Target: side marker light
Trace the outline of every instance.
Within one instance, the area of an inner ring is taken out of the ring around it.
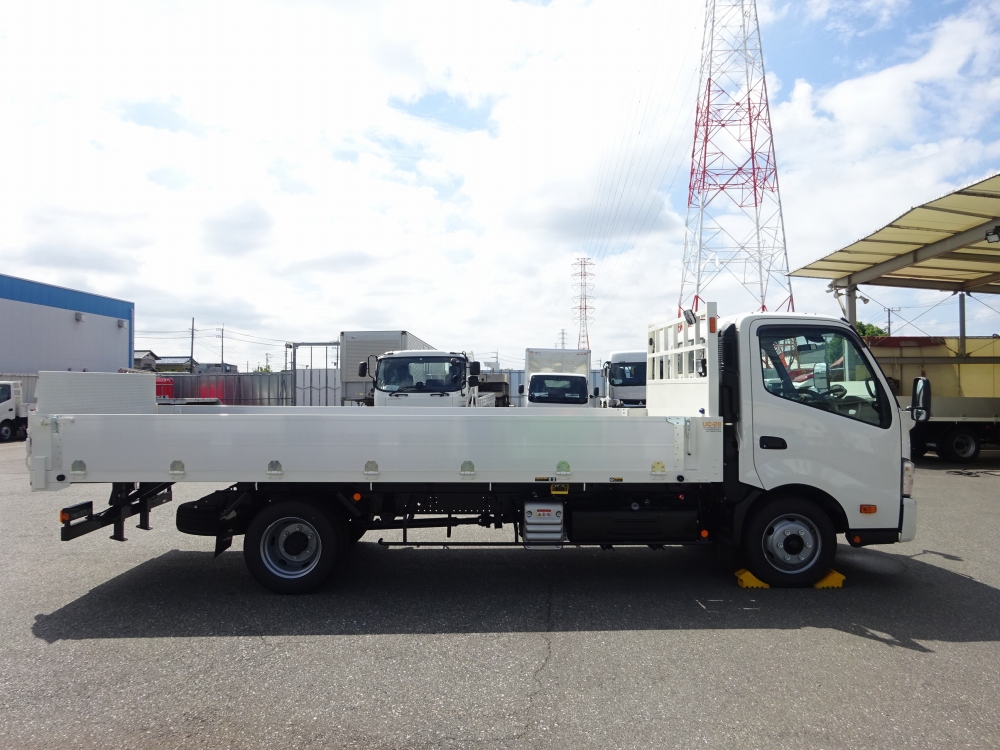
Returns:
[[[864,504],[860,506],[860,513],[865,514],[873,514],[877,513],[877,505],[870,505]]]
[[[362,496],[360,493],[356,492],[353,496],[353,501],[357,502],[361,500]]]
[[[709,531],[706,529],[702,529],[700,532],[700,536],[703,538],[707,538],[709,535]]]

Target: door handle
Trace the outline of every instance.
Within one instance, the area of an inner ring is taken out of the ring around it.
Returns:
[[[769,449],[782,450],[787,449],[787,443],[783,438],[772,436],[761,436],[759,442],[761,449]]]

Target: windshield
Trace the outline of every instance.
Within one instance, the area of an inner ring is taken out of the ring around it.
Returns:
[[[378,364],[376,379],[376,388],[382,391],[395,392],[440,392],[460,390],[463,385],[465,365],[465,360],[459,357],[423,356],[397,357],[381,360]]]
[[[610,364],[610,381],[612,386],[646,386],[646,362],[618,362]]]
[[[556,374],[541,374],[531,376],[528,391],[528,400],[533,403],[572,404],[588,403],[588,380],[583,377],[573,377]]]

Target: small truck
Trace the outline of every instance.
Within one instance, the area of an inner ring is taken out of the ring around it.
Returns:
[[[23,435],[28,425],[29,404],[25,403],[23,395],[23,386],[21,381],[0,381],[0,442],[6,442],[16,439],[19,435]]]
[[[110,483],[109,507],[99,510],[90,500],[61,509],[61,539],[69,541],[110,525],[113,539],[124,542],[126,519],[138,514],[140,529],[149,529],[151,510],[171,500],[172,484],[210,481],[227,487],[177,507],[176,524],[182,532],[214,538],[217,555],[242,534],[245,564],[258,582],[279,593],[304,593],[321,585],[364,533],[402,530],[402,541],[379,544],[421,546],[408,538],[409,529],[442,529],[441,547],[518,546],[534,551],[599,546],[725,545],[739,547],[746,569],[770,586],[810,586],[829,574],[841,533],[853,547],[911,541],[917,533],[909,429],[930,416],[930,394],[923,379],[915,381],[912,408],[900,409],[871,353],[848,323],[833,318],[789,313],[754,313],[719,319],[715,304],[648,327],[646,408],[439,409],[156,405],[154,378],[102,373],[54,372],[40,375],[37,410],[30,413],[26,459],[33,491],[69,491],[78,483]],[[494,529],[494,540],[451,542],[450,530],[463,524]]]

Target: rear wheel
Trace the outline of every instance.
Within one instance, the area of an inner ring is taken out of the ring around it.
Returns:
[[[836,534],[834,526],[825,512],[813,501],[797,498],[782,498],[767,503],[756,512],[749,523],[743,536],[745,557],[750,571],[759,579],[775,587],[801,587],[813,585],[828,573],[836,552]]]
[[[13,439],[17,431],[14,422],[7,420],[0,422],[0,442],[7,442]]]
[[[345,537],[342,519],[328,516],[314,506],[301,501],[283,501],[266,506],[253,518],[247,530],[244,545],[244,556],[248,568],[258,582],[277,593],[288,594],[306,593],[321,585],[330,575],[345,545]]]
[[[956,427],[948,432],[938,440],[937,449],[940,456],[946,460],[957,463],[970,463],[976,460],[981,450],[981,440],[976,432],[966,427]]]

